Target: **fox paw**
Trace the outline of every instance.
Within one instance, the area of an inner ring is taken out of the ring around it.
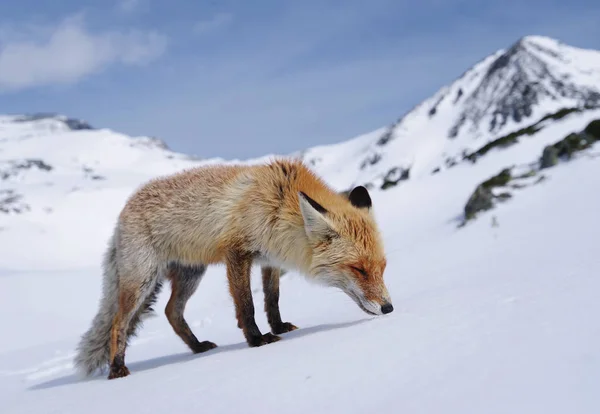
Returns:
[[[278,324],[273,327],[272,328],[272,333],[277,334],[281,334],[293,331],[294,330],[298,329],[298,327],[289,322],[283,322],[279,324]]]
[[[130,371],[129,370],[126,366],[122,365],[122,366],[115,367],[111,367],[108,377],[109,381],[111,379],[121,378],[130,375]]]
[[[209,341],[205,341],[201,342],[198,342],[194,344],[191,348],[192,348],[193,353],[197,354],[198,353],[202,353],[208,351],[217,347],[218,346],[214,343]]]
[[[248,339],[248,343],[250,347],[257,347],[265,345],[271,343],[279,341],[282,338],[278,336],[271,333],[266,333],[266,334],[259,336],[255,336]]]

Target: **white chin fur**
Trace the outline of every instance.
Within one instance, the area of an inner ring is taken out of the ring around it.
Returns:
[[[367,313],[377,315],[382,315],[381,306],[379,303],[373,301],[369,301],[365,299],[362,292],[354,283],[350,283],[347,287],[346,292],[357,304],[361,309]]]
[[[347,279],[340,275],[330,273],[328,274],[319,274],[312,278],[312,281],[318,284],[334,287],[341,288],[364,312],[375,315],[382,315],[381,306],[379,303],[373,301],[369,301],[364,298],[364,295],[360,288],[354,283],[347,280]]]
[[[361,303],[364,308],[370,312],[377,315],[382,315],[381,307],[378,303],[370,301],[363,301],[361,298]]]

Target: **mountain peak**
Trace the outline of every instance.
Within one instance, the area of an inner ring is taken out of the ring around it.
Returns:
[[[558,47],[564,45],[558,40],[547,36],[539,35],[527,35],[520,38],[516,43],[519,43],[525,46],[531,44],[540,46],[548,48]]]
[[[418,177],[452,167],[467,154],[476,151],[487,143],[528,127],[550,117],[578,113],[594,108],[600,108],[600,52],[574,47],[545,36],[529,35],[518,39],[506,49],[497,50],[474,65],[449,85],[442,87],[431,97],[419,104],[381,132],[363,135],[360,139],[337,145],[335,152],[356,152],[356,162],[341,170],[351,170],[354,184],[373,183],[378,187],[387,183],[389,175],[404,172],[403,176]],[[312,150],[305,153],[305,159],[321,168],[324,158],[318,151]]]
[[[563,105],[570,107],[594,107],[600,105],[600,89],[597,84],[600,79],[600,53],[570,47],[550,38],[539,36],[526,36],[501,53],[490,63],[483,77],[476,84],[471,95],[465,98],[462,111],[449,133],[450,138],[456,137],[462,128],[470,124],[471,130],[485,127],[489,133],[497,132],[509,122],[519,123],[524,119],[533,116],[536,108],[548,103],[561,101]],[[582,52],[592,56],[591,62],[581,57]]]

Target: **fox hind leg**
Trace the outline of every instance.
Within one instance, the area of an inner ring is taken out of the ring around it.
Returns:
[[[209,341],[200,342],[191,330],[184,317],[184,312],[186,304],[197,288],[207,268],[203,265],[195,266],[184,266],[175,264],[169,267],[167,275],[171,282],[172,292],[165,309],[165,313],[169,322],[177,335],[181,338],[194,353],[201,353],[217,347],[217,345]]]
[[[296,326],[289,322],[282,322],[279,307],[279,295],[280,269],[266,266],[261,268],[264,297],[264,309],[267,315],[267,318],[273,334],[280,334],[292,331],[298,329]]]
[[[229,253],[226,261],[227,275],[230,293],[234,301],[238,325],[243,331],[247,342],[250,347],[255,347],[260,346],[280,340],[281,338],[269,332],[263,335],[256,324],[255,319],[255,310],[253,302],[250,280],[251,267],[252,263],[252,255],[244,252],[235,251]]]
[[[131,374],[125,364],[125,353],[130,325],[140,307],[154,290],[156,282],[156,279],[140,285],[125,281],[120,284],[119,290],[118,309],[113,321],[111,330],[110,353],[110,370],[108,379],[121,378]]]

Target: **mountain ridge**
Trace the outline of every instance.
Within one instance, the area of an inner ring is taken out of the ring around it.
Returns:
[[[433,170],[451,167],[463,152],[472,152],[484,145],[483,140],[491,141],[509,133],[525,127],[566,108],[578,107],[584,109],[596,109],[600,104],[600,51],[571,47],[551,38],[540,36],[524,36],[507,49],[501,49],[480,60],[449,85],[444,86],[431,96],[418,104],[387,127],[381,135],[367,133],[361,144],[366,155],[351,167],[364,170],[350,185],[371,183],[373,188],[382,187],[387,174],[394,170],[410,170],[410,176],[430,174]],[[568,77],[571,81],[568,89],[538,86],[546,79],[538,78],[525,82],[522,71],[515,71],[510,78],[501,68],[514,68],[508,63],[517,61],[517,66],[523,66],[523,62],[540,61],[539,48],[546,50],[545,57],[553,61],[548,66],[553,67],[556,74],[550,78]],[[503,94],[476,100],[487,92],[491,84],[505,88]],[[509,101],[516,109],[512,117],[505,116]],[[568,60],[562,67],[556,68],[556,55]],[[345,142],[319,148],[341,150]],[[581,92],[579,97],[576,93],[567,94],[574,89]],[[401,145],[395,145],[394,141],[406,141]],[[384,159],[391,154],[395,156],[392,160]],[[528,90],[529,95],[515,92]],[[500,109],[493,106],[499,102]],[[487,124],[491,128],[482,128]]]
[[[450,170],[468,168],[476,162],[478,168],[465,180],[464,203],[478,185],[513,164],[528,163],[540,157],[544,149],[571,134],[581,132],[588,123],[600,117],[600,51],[571,47],[549,37],[525,36],[506,49],[501,49],[483,58],[449,84],[415,106],[389,125],[338,143],[317,146],[285,155],[302,159],[339,191],[346,191],[356,185],[364,185],[373,191],[387,191],[408,182],[446,173]],[[32,230],[32,222],[43,223],[69,199],[87,196],[94,200],[104,192],[121,188],[123,198],[142,182],[153,177],[201,165],[220,163],[260,163],[278,156],[272,154],[245,160],[228,160],[220,158],[199,158],[172,151],[161,139],[150,137],[132,137],[104,128],[93,127],[87,121],[50,113],[48,114],[0,115],[0,228],[24,226]],[[106,212],[115,215],[121,205],[116,201]]]

